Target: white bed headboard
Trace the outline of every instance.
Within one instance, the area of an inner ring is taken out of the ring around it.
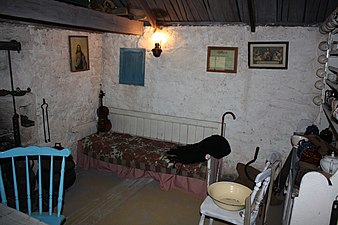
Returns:
[[[116,132],[127,133],[133,135],[179,143],[186,144],[190,144],[198,142],[205,138],[214,134],[220,134],[221,130],[221,122],[207,121],[178,117],[156,114],[134,111],[113,108],[109,108],[110,112],[109,117],[112,123],[112,130]]]

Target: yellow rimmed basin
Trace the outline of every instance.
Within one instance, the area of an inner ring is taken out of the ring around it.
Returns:
[[[216,205],[226,210],[235,211],[243,209],[245,206],[245,201],[247,197],[251,194],[252,190],[249,188],[245,186],[238,183],[225,181],[223,182],[218,182],[211,184],[208,188],[208,192],[209,196],[213,199]]]

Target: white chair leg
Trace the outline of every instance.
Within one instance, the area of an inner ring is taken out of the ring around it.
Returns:
[[[200,221],[199,220],[199,225],[204,225],[204,223],[205,215],[203,214],[201,214]]]
[[[210,217],[209,220],[209,225],[212,225],[214,220],[212,220],[214,219]]]

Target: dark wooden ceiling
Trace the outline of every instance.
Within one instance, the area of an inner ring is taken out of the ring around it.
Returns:
[[[47,24],[78,29],[141,35],[144,25],[150,25],[154,27],[161,26],[184,25],[194,26],[203,25],[240,24],[249,24],[253,33],[256,26],[317,26],[325,21],[325,20],[338,6],[338,0],[1,0],[0,9],[0,18],[10,19]]]
[[[197,25],[218,24],[240,23],[260,25],[305,26],[309,26],[316,25],[323,22],[331,12],[335,10],[338,6],[338,0],[91,0],[89,6],[94,9],[100,10],[100,6],[103,6],[102,10],[112,13],[120,14],[122,16],[149,22],[152,16],[157,25]],[[89,0],[64,0],[66,1],[85,2]]]

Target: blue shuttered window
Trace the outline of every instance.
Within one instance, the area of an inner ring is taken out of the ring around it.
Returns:
[[[119,79],[119,83],[122,84],[144,86],[145,63],[145,49],[137,48],[121,48],[120,51],[120,58]]]

